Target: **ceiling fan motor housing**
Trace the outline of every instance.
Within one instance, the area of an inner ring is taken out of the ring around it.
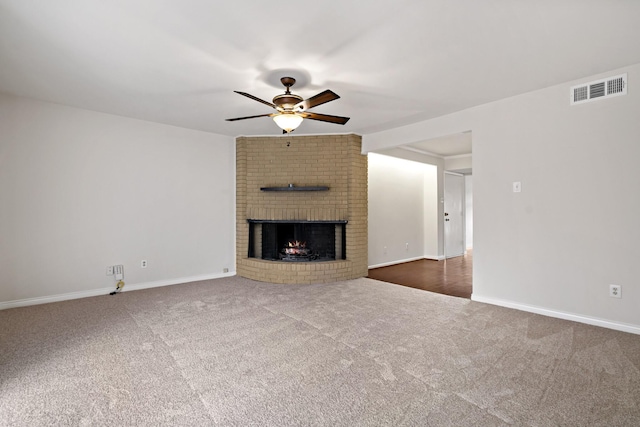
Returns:
[[[304,99],[300,96],[295,94],[289,93],[278,95],[273,98],[273,103],[277,106],[285,110],[292,110],[294,106]]]

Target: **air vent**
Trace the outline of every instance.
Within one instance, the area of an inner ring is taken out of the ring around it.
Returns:
[[[588,102],[599,99],[602,99],[614,96],[625,95],[627,94],[627,74],[624,74],[616,76],[571,87],[570,96],[570,103],[573,105]]]

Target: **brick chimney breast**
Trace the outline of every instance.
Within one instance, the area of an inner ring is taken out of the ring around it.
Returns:
[[[367,220],[368,216],[367,157],[361,154],[361,137],[355,134],[339,135],[256,137],[237,137],[236,142],[236,271],[239,276],[261,281],[276,283],[299,284],[333,282],[367,276],[368,271],[368,253]],[[264,260],[257,258],[249,258],[249,220],[346,221],[346,259],[311,263]],[[310,187],[329,187],[327,191],[261,191],[266,187]]]

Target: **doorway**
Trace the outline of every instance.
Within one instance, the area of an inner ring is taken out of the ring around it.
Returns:
[[[386,180],[391,174],[385,169],[391,166],[382,161],[375,170],[370,169],[369,246],[370,278],[454,296],[469,298],[472,292],[473,243],[472,204],[472,135],[470,130],[456,134],[412,143],[377,152],[403,160],[428,164],[435,168],[433,175],[418,177],[423,186],[422,190],[405,170],[394,171],[394,179],[386,192],[371,184]],[[422,215],[407,216],[411,220],[402,223],[405,228],[414,223],[416,231],[421,229],[423,236],[422,251],[403,256],[411,246],[395,234],[387,231],[396,229],[391,222],[384,222],[380,212],[395,218],[413,207],[414,214],[420,211]],[[399,252],[395,247],[404,249]],[[379,203],[372,203],[377,198]]]

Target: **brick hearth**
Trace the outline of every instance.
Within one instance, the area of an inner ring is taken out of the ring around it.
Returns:
[[[238,275],[256,280],[278,283],[323,283],[367,276],[367,157],[361,154],[361,136],[351,134],[346,135],[259,137],[240,137],[236,139],[236,269]],[[256,258],[248,258],[248,219],[261,220],[324,220],[328,221],[347,220],[346,231],[346,259],[342,260],[305,263],[263,260]],[[315,186],[329,186],[329,191],[283,191],[269,192],[261,191],[260,187],[283,187],[293,183],[296,187]]]

